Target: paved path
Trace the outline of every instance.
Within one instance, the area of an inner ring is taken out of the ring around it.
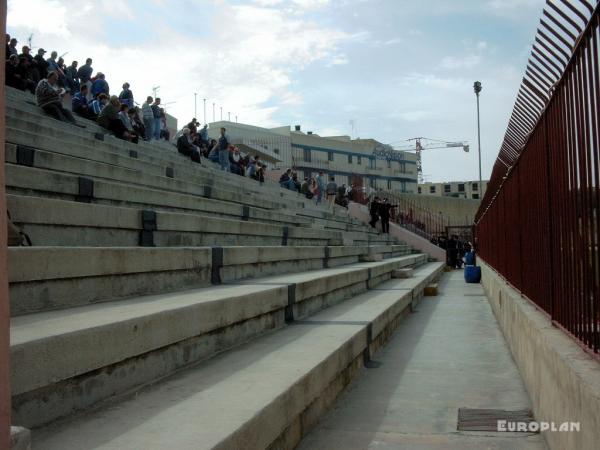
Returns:
[[[440,294],[436,297],[426,297],[419,305],[416,311],[403,321],[390,342],[374,358],[382,364],[378,368],[364,370],[335,404],[333,409],[303,441],[298,448],[302,450],[425,449],[496,449],[501,450],[546,449],[543,439],[540,435],[520,433],[457,432],[458,407],[514,409],[530,408],[531,404],[517,369],[480,285],[466,285],[461,270],[444,275],[440,283]]]

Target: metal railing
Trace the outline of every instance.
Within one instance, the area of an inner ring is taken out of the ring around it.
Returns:
[[[592,7],[586,0],[547,2],[521,89],[485,196],[476,218],[479,255],[512,285],[547,314],[553,323],[578,340],[581,345],[598,357],[600,353],[600,262],[598,248],[599,243],[600,169],[600,72],[599,68],[600,14],[599,6]]]

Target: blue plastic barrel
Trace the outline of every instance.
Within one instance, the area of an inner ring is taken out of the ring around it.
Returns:
[[[464,270],[464,276],[466,283],[480,283],[481,277],[481,268],[477,266],[467,265]]]

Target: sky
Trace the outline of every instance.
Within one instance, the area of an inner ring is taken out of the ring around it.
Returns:
[[[115,94],[127,80],[138,102],[142,102],[155,85],[169,113],[178,118],[180,127],[194,116],[196,98],[198,120],[204,121],[203,103],[206,98],[206,120],[212,122],[214,102],[216,119],[227,119],[264,127],[296,125],[321,135],[346,135],[374,139],[403,148],[410,145],[408,139],[421,136],[446,141],[469,141],[471,152],[456,148],[423,151],[423,175],[430,182],[478,179],[476,102],[472,82],[481,80],[481,136],[483,179],[488,178],[499,149],[524,71],[545,0],[92,0],[8,0],[7,31],[24,45],[31,34],[34,52],[40,47],[64,55],[66,63],[93,58],[93,68],[104,73]]]

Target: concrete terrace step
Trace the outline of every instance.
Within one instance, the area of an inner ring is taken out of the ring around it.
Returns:
[[[426,263],[426,255],[410,255],[373,263],[361,263],[339,268],[317,270],[291,275],[266,277],[224,285],[174,293],[141,297],[68,309],[26,315],[13,318],[11,326],[11,385],[13,396],[13,416],[15,421],[28,427],[35,427],[76,410],[88,407],[99,400],[166,375],[179,368],[249,339],[269,329],[281,327],[285,321],[302,318],[367,290],[389,279],[394,269]]]
[[[268,223],[239,221],[224,218],[169,211],[148,211],[143,209],[103,205],[19,195],[8,195],[7,202],[13,222],[22,227],[36,246],[189,246],[263,245],[268,246],[288,245],[292,246],[358,244],[383,245],[394,242],[383,236],[304,227],[291,227]]]
[[[12,247],[8,249],[11,315],[16,316],[40,311],[72,307],[135,296],[169,292],[277,274],[294,273],[357,263],[363,255],[380,255],[387,258],[409,255],[411,250],[405,245],[387,246],[317,247],[196,247],[192,248],[38,247]]]
[[[121,157],[110,153],[106,158],[101,158],[102,152],[94,152],[94,159],[86,159],[82,157],[91,155],[72,156],[64,153],[36,149],[34,159],[33,166],[37,168],[81,175],[85,175],[94,179],[131,184],[138,188],[151,188],[162,192],[193,193],[197,195],[214,197],[219,201],[230,203],[235,203],[234,210],[240,211],[240,204],[262,209],[277,209],[278,213],[277,217],[282,221],[301,225],[315,223],[327,228],[346,230],[365,230],[364,225],[358,225],[344,221],[316,217],[309,211],[298,214],[292,215],[290,209],[281,209],[280,199],[273,202],[265,200],[261,194],[256,194],[234,192],[215,185],[207,175],[198,181],[207,184],[187,186],[195,177],[185,178],[185,182],[178,182],[174,178],[166,177],[164,167],[159,167],[146,164],[145,171],[138,170],[141,163],[137,159]],[[19,155],[19,145],[7,144],[6,149],[6,161],[13,164],[23,163]],[[58,149],[68,149],[72,146],[60,144]],[[132,201],[136,198],[128,195],[129,200]],[[219,205],[218,209],[222,211],[224,205]],[[43,144],[49,146],[48,141]],[[70,152],[76,154],[78,150]],[[203,205],[206,210],[208,205]]]
[[[213,169],[212,167],[197,169],[195,163],[193,171],[189,166],[189,160],[176,152],[171,144],[165,145],[142,143],[135,145],[119,140],[110,138],[103,142],[97,141],[93,137],[98,130],[83,130],[72,125],[59,122],[47,116],[35,106],[25,104],[19,101],[7,104],[7,118],[10,126],[14,125],[15,130],[23,132],[29,129],[31,133],[63,139],[74,139],[69,142],[84,143],[89,146],[102,148],[104,150],[119,151],[128,157],[131,150],[138,152],[138,159],[150,159],[156,164],[179,165],[179,170],[192,172],[210,171],[214,179],[222,179],[230,182],[233,176]],[[328,212],[327,207],[316,207],[313,201],[308,200],[290,191],[281,188],[275,183],[266,183],[267,189],[272,191],[281,197],[285,197],[289,200],[302,202],[306,207],[321,211]],[[236,176],[236,182],[247,189],[255,189],[260,185],[253,180]],[[336,207],[336,213],[347,217],[347,211],[342,208]]]
[[[420,286],[437,276],[443,267],[442,263],[430,263],[415,272],[415,279],[395,280],[380,284],[379,290],[370,291],[261,338],[176,375],[127,398],[80,417],[33,433],[34,446],[48,450],[139,448],[150,450],[168,448],[185,449],[292,449],[310,429],[363,364],[388,338],[401,319],[409,310],[414,297],[419,295]]]

